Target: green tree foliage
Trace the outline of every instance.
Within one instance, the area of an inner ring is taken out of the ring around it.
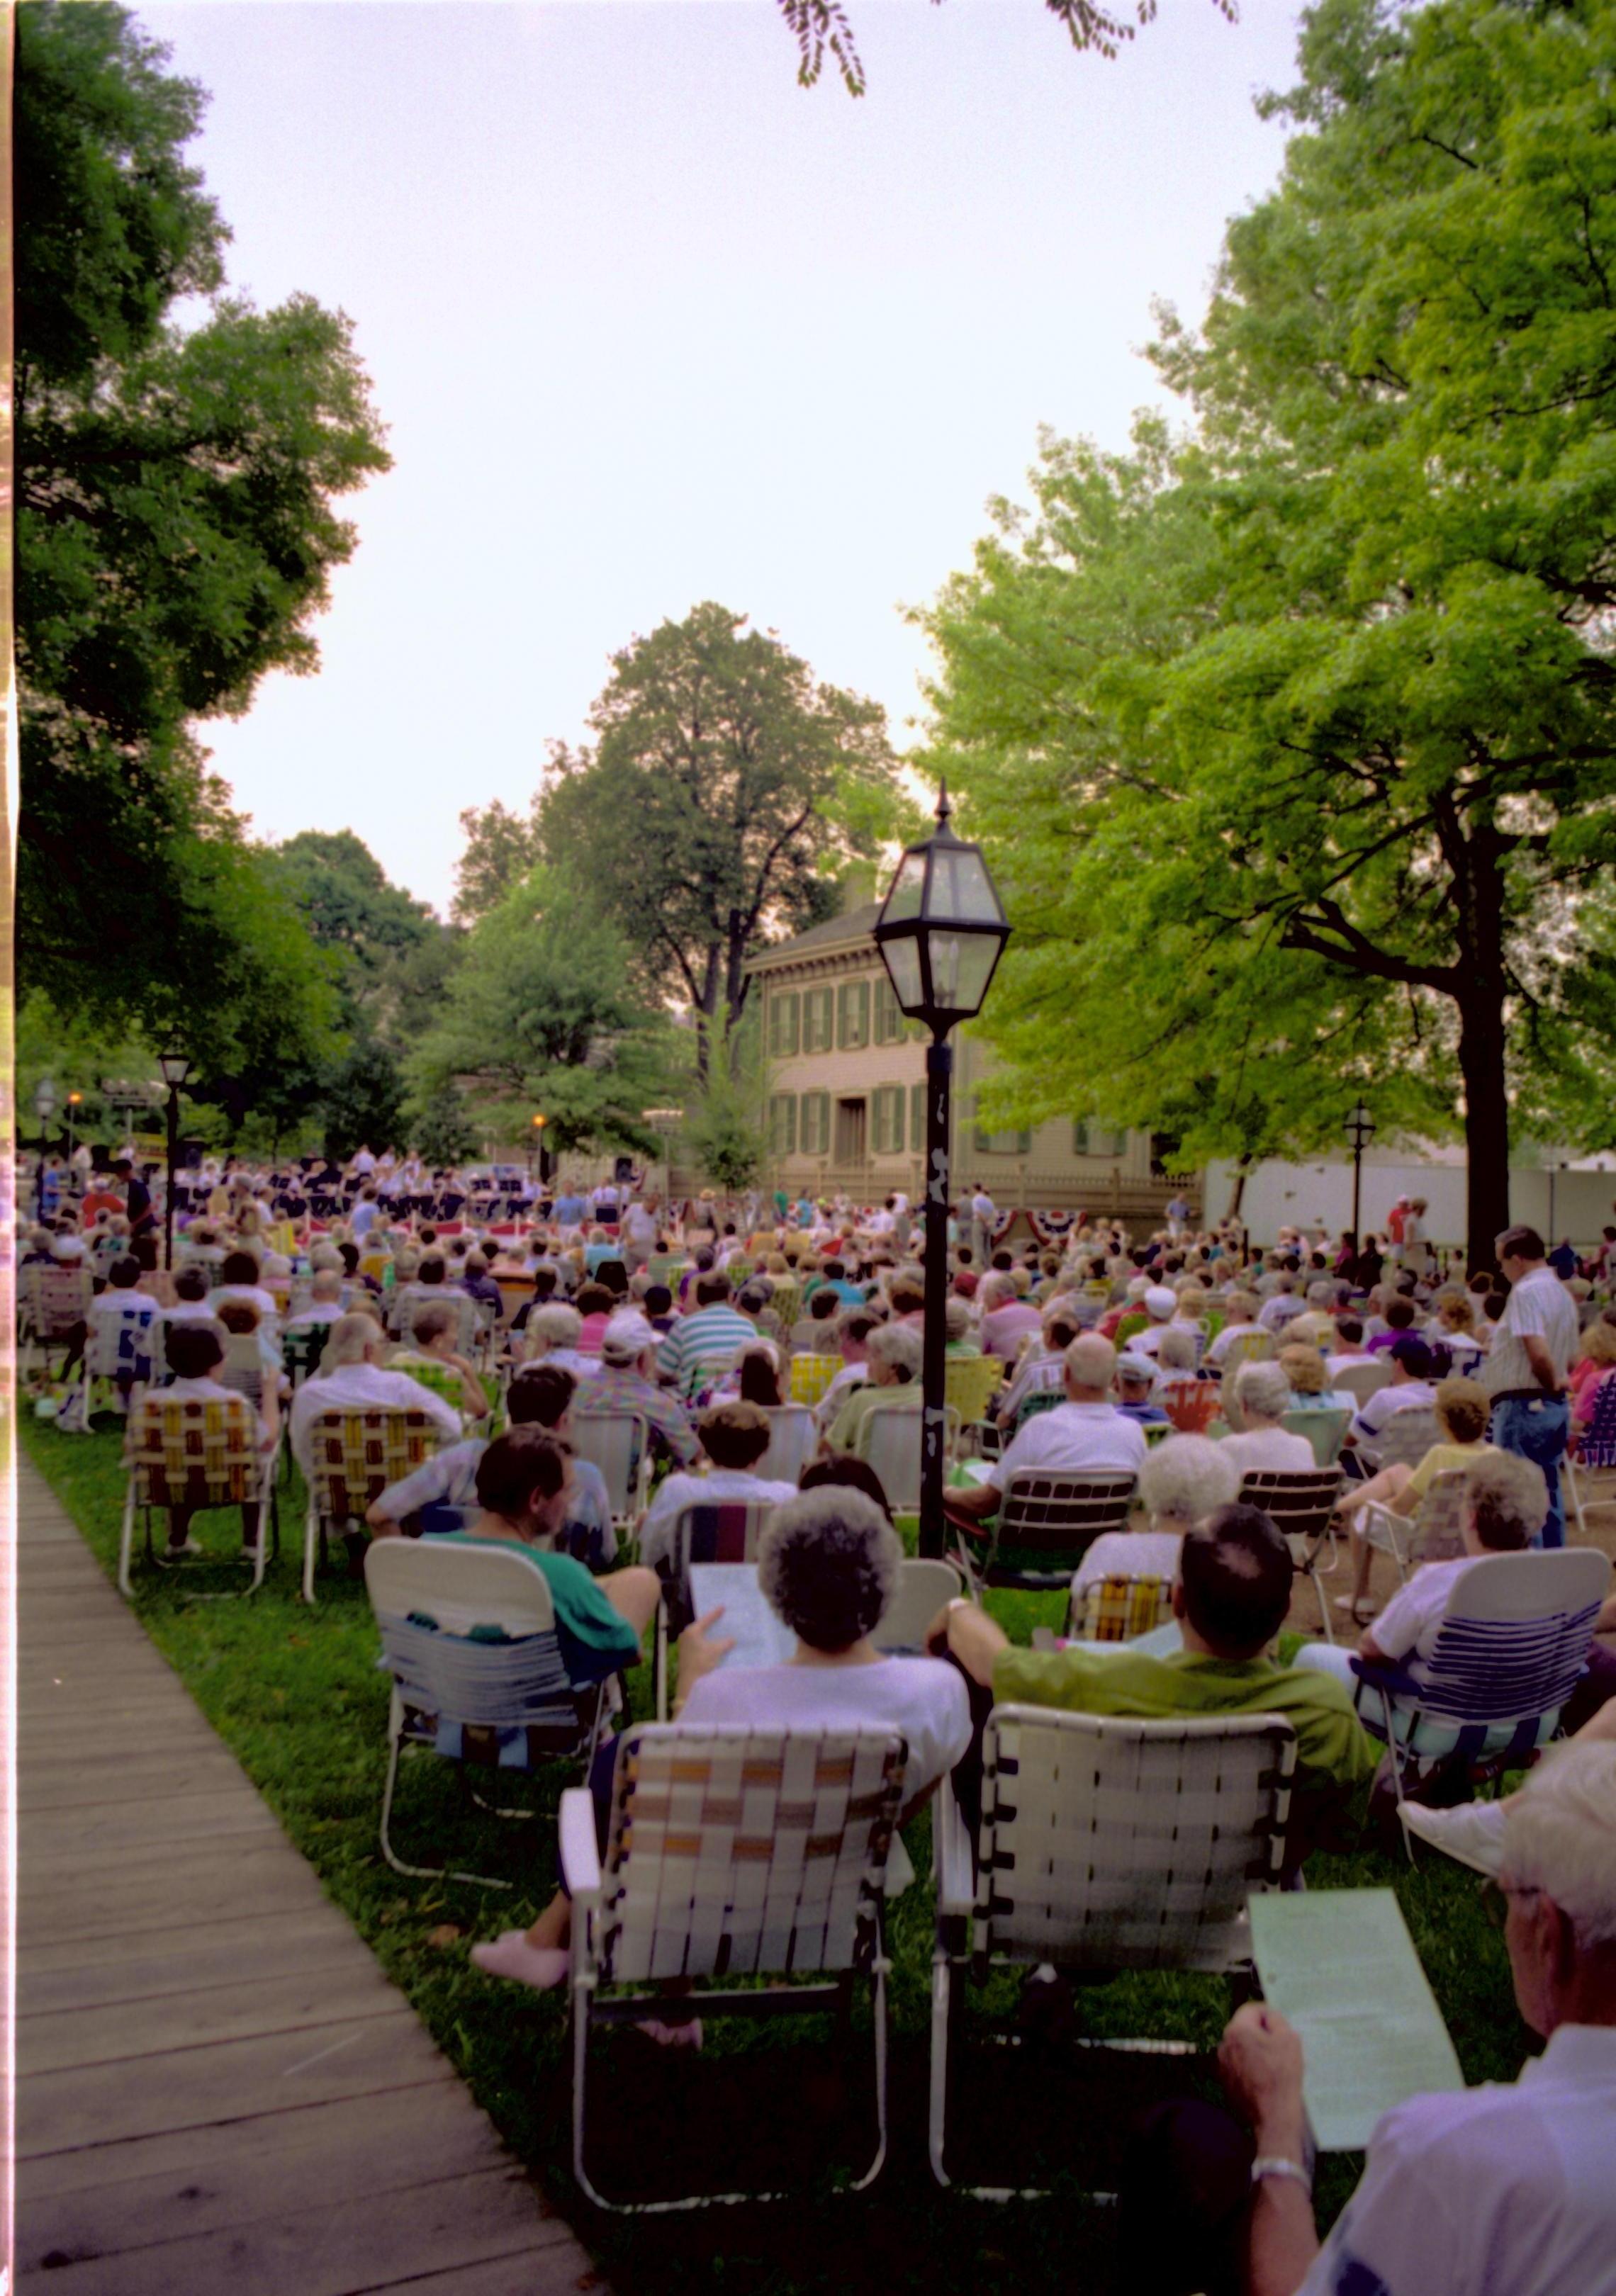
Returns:
[[[828,54],[849,94],[863,95],[867,86],[852,26],[841,0],[775,0],[782,17],[796,40],[800,55],[799,83],[806,87],[817,84]],[[1046,8],[1066,31],[1074,49],[1112,58],[1136,36],[1136,27],[1150,24],[1157,14],[1157,0],[1136,0],[1132,21],[1126,13],[1114,14],[1096,0],[1044,0]],[[1220,13],[1232,22],[1237,16],[1236,0],[1213,0]]]
[[[397,1056],[388,1046],[371,1036],[360,1038],[321,1078],[320,1095],[325,1152],[331,1157],[345,1160],[365,1144],[378,1147],[404,1138],[406,1080]]]
[[[316,1056],[329,1021],[318,959],[266,877],[189,729],[196,719],[243,710],[267,669],[312,670],[318,655],[307,627],[355,538],[332,504],[389,463],[346,319],[300,296],[268,314],[217,296],[226,230],[182,152],[201,119],[201,91],[161,71],[165,55],[118,7],[35,0],[17,23],[17,627],[21,782],[16,909],[19,973],[63,1010],[153,1036],[180,1020],[208,1044],[209,1070],[240,1082],[278,1032],[288,1068]],[[170,316],[178,297],[216,295],[205,321],[185,332]]]
[[[554,777],[540,799],[537,824],[546,858],[554,869],[587,869],[588,891],[628,938],[647,985],[687,1004],[696,1022],[699,1068],[705,1073],[713,1046],[731,1036],[747,1002],[746,960],[759,947],[834,913],[836,868],[875,852],[904,819],[893,759],[880,705],[814,681],[810,668],[773,636],[744,628],[745,618],[710,603],[634,642],[615,656],[611,680],[591,712],[594,748],[552,750]]]
[[[546,1146],[553,1151],[613,1145],[644,1149],[654,1144],[640,1112],[659,1093],[667,1068],[666,1028],[633,986],[629,952],[622,937],[564,877],[541,867],[472,930],[438,1018],[409,1062],[418,1105],[422,1109],[456,1080],[469,1092],[478,1116],[489,1130],[525,1139],[535,1111],[546,1114]]]
[[[542,857],[537,825],[537,800],[528,820],[513,814],[497,799],[483,808],[467,808],[458,818],[468,842],[455,866],[455,889],[450,911],[456,923],[473,925],[524,881]]]
[[[408,1113],[408,1139],[432,1168],[449,1168],[478,1154],[481,1136],[472,1118],[464,1095],[451,1081],[439,1086]]]
[[[390,1003],[399,966],[422,946],[443,936],[429,907],[390,882],[379,862],[353,831],[337,832],[303,832],[275,849],[275,863],[316,944],[329,954],[350,1016]]]
[[[1404,14],[1364,0],[1325,0],[1305,20],[1300,87],[1271,105],[1296,128],[1278,191],[1230,227],[1218,292],[1199,333],[1165,315],[1157,365],[1194,407],[1196,436],[1179,449],[1146,424],[1130,457],[1046,442],[1030,520],[1000,509],[997,532],[928,617],[942,658],[935,761],[965,787],[1021,922],[992,1029],[1017,1063],[1024,1106],[1081,1089],[1120,1120],[1156,1121],[1190,1093],[1194,1144],[1235,1152],[1330,1141],[1359,1088],[1395,1123],[1463,1125],[1469,1152],[1469,1247],[1481,1259],[1506,1214],[1509,1128],[1553,1104],[1595,1137],[1611,1124],[1609,886],[1616,853],[1616,744],[1610,619],[1616,592],[1612,273],[1616,269],[1616,152],[1604,92],[1616,55],[1616,11],[1604,0],[1541,9],[1445,0]]]

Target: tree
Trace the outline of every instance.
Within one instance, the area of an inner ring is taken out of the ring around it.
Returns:
[[[554,777],[538,802],[538,833],[550,867],[565,871],[587,852],[590,890],[630,942],[648,987],[686,1002],[696,1023],[698,1070],[705,1076],[715,1047],[730,1037],[748,1000],[747,958],[767,942],[835,913],[835,869],[876,851],[906,816],[880,705],[814,681],[809,668],[772,636],[744,630],[745,618],[710,603],[634,642],[614,657],[612,678],[591,713],[594,750],[552,749]]]
[[[435,1168],[454,1167],[479,1152],[481,1138],[471,1118],[463,1094],[451,1082],[444,1083],[428,1095],[409,1116],[408,1135],[412,1146]]]
[[[357,1042],[324,1078],[320,1095],[326,1155],[345,1161],[363,1145],[392,1143],[404,1136],[405,1079],[397,1057],[387,1046],[372,1037]]]
[[[775,0],[781,14],[797,41],[800,54],[799,82],[806,87],[818,83],[828,51],[850,95],[864,94],[867,86],[849,19],[841,0]],[[1044,0],[1046,8],[1064,28],[1074,49],[1115,58],[1121,45],[1135,37],[1136,22],[1112,13],[1096,0]],[[1134,17],[1140,27],[1153,21],[1157,12],[1156,0],[1135,0]],[[1235,0],[1213,0],[1220,13],[1232,22],[1237,17]]]
[[[525,879],[542,857],[537,824],[537,800],[527,821],[513,814],[497,799],[485,808],[463,809],[458,819],[468,843],[455,867],[455,890],[450,912],[457,923],[471,926],[488,914]]]
[[[379,862],[353,831],[337,832],[303,832],[275,849],[274,860],[316,945],[331,954],[346,1004],[354,1012],[366,1010],[374,1018],[378,1005],[389,1000],[400,964],[423,944],[443,936],[429,907],[390,882]]]
[[[193,1004],[196,986],[258,896],[242,831],[189,731],[193,720],[243,711],[267,668],[312,671],[318,653],[307,627],[355,538],[332,505],[389,462],[346,318],[298,295],[267,315],[218,295],[226,230],[182,152],[201,117],[201,91],[160,71],[165,54],[117,7],[37,0],[17,24],[17,645],[21,796],[16,911],[19,972],[62,1007],[148,1027],[163,1002]],[[214,296],[207,319],[185,331],[170,316],[184,294]]]
[[[1298,127],[1276,193],[1230,227],[1218,293],[1199,334],[1166,315],[1156,363],[1194,406],[1198,434],[1177,448],[1147,424],[1131,457],[1046,445],[1031,521],[1001,512],[997,532],[929,618],[942,656],[936,761],[963,783],[1029,915],[993,1024],[1034,1096],[1071,1070],[1063,1038],[1095,1058],[1093,1080],[1120,1118],[1210,1079],[1205,1144],[1235,1148],[1233,1093],[1253,1081],[1292,1145],[1317,1144],[1368,1078],[1398,1122],[1463,1128],[1469,1154],[1469,1251],[1482,1263],[1507,1216],[1509,1126],[1575,1096],[1590,1136],[1611,1121],[1609,940],[1581,949],[1582,923],[1605,918],[1616,851],[1611,529],[1616,498],[1607,285],[1616,254],[1616,165],[1600,90],[1616,55],[1616,12],[1600,0],[1541,11],[1444,0],[1401,16],[1368,0],[1324,0],[1305,22],[1300,89],[1273,105]]]
[[[488,1130],[526,1137],[534,1111],[546,1114],[546,1145],[554,1151],[609,1144],[646,1149],[655,1144],[640,1112],[659,1093],[666,1071],[662,1023],[636,994],[631,982],[629,953],[619,933],[563,877],[540,867],[472,931],[438,1019],[409,1063],[418,1103],[422,1107],[454,1083],[466,1089]]]

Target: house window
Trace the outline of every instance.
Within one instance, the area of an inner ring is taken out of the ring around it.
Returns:
[[[824,1156],[828,1152],[830,1137],[830,1096],[825,1091],[811,1091],[800,1095],[800,1143],[803,1154],[813,1156]],[[826,990],[827,1008],[829,994]]]
[[[865,978],[842,984],[838,992],[838,1041],[841,1050],[862,1049],[868,1042],[870,1024],[870,980]]]
[[[978,1123],[973,1131],[973,1150],[976,1154],[994,1156],[1000,1155],[1025,1156],[1031,1151],[1031,1130],[1024,1130],[991,1133]]]
[[[801,1046],[805,1054],[831,1050],[833,1043],[833,993],[829,985],[808,989],[803,992]]]
[[[777,1156],[788,1156],[795,1152],[797,1143],[797,1096],[790,1094],[772,1095],[769,1103],[769,1140],[772,1152]]]
[[[878,1046],[899,1042],[905,1037],[906,1023],[890,980],[883,972],[875,981],[874,1017],[874,1040]]]
[[[1074,1156],[1113,1159],[1126,1155],[1129,1136],[1126,1131],[1110,1131],[1090,1120],[1074,1120],[1072,1128],[1072,1152]]]
[[[899,1085],[877,1087],[873,1097],[873,1152],[878,1156],[900,1152],[904,1145],[905,1088]]]
[[[800,998],[798,992],[775,990],[769,999],[768,1053],[771,1058],[789,1057],[798,1053]]]
[[[925,1083],[922,1081],[912,1085],[909,1089],[909,1141],[912,1152],[917,1156],[924,1156],[926,1142],[926,1123]]]

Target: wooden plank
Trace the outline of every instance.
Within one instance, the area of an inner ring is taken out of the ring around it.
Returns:
[[[369,1968],[305,1971],[115,2005],[98,2002],[67,2010],[20,2016],[14,2031],[17,2078],[94,2064],[105,2064],[243,2038],[334,2027],[342,2031],[357,2021],[397,2011],[400,1997],[373,1963]]]
[[[205,1794],[131,1797],[103,1807],[71,1810],[30,1810],[19,1814],[19,1835],[22,1857],[31,1868],[56,1855],[75,1852],[86,1858],[111,1849],[150,1843],[170,1844],[202,1837],[231,1837],[269,1832],[284,1838],[275,1815],[258,1797],[244,1792],[240,1780]]]
[[[296,1976],[318,1971],[376,1970],[378,1965],[358,1935],[326,1905],[267,1925],[254,1915],[212,1925],[203,1933],[187,1931],[176,1940],[169,1929],[139,1939],[128,1935],[33,1950],[23,1959],[17,1980],[18,2021],[68,2010],[160,1999],[193,1990],[201,1997],[217,1988],[235,1989],[245,1969],[264,1979]]]
[[[242,2119],[333,2097],[361,2098],[432,2079],[453,2089],[458,2078],[431,2041],[407,2004],[399,1996],[392,2013],[324,2030],[258,2037],[192,2051],[168,2052],[119,2064],[77,2067],[19,2080],[16,2090],[17,2158]]]
[[[45,1844],[26,1861],[21,1879],[20,1904],[25,1916],[34,1898],[53,1896],[75,1886],[119,1903],[144,1901],[153,1889],[165,1889],[163,1902],[177,1906],[185,1883],[195,1875],[239,1882],[246,1867],[278,1867],[278,1853],[288,1846],[283,1833],[272,1819],[268,1829],[259,1826],[244,1835],[231,1834],[229,1847],[222,1855],[210,1849],[206,1840],[174,1843],[160,1839],[143,1839],[103,1855],[92,1843],[86,1855],[71,1841]],[[302,1879],[317,1887],[311,1871],[299,1860]]]
[[[611,2296],[607,2284],[578,2249],[558,2245],[542,2251],[393,2282],[365,2291],[364,2296],[578,2296],[578,2291],[595,2292],[595,2296]]]
[[[448,2270],[461,2275],[468,2266],[520,2259],[570,2239],[563,2224],[537,2219],[530,2195],[517,2172],[503,2168],[395,2192],[382,2210],[356,2209],[351,2196],[316,2208],[291,2208],[252,2222],[133,2250],[123,2249],[34,2275],[20,2275],[19,2286],[47,2286],[59,2296],[187,2296],[226,2290],[239,2296],[354,2296],[402,2275]]]
[[[361,2116],[345,2102],[210,2128],[51,2155],[17,2164],[18,2262],[26,2270],[52,2249],[86,2255],[137,2248],[285,2212],[290,2196],[309,2208],[346,2198],[356,2208],[414,2184],[448,2179],[506,2165],[509,2161],[487,2120],[475,2112],[445,2112],[439,2090],[404,2089],[368,2102]],[[534,2210],[542,2220],[552,2213],[541,2200]]]
[[[257,1912],[261,1920],[285,1911],[304,1911],[325,1902],[316,1877],[283,1841],[267,1840],[243,1845],[229,1858],[172,1852],[168,1868],[120,1876],[113,1867],[90,1883],[24,1874],[17,1917],[19,1948],[45,1941],[68,1942],[103,1936],[199,1928]]]
[[[240,1773],[233,1759],[217,1741],[212,1750],[187,1751],[182,1763],[164,1751],[141,1745],[110,1750],[91,1762],[80,1757],[30,1755],[19,1775],[17,1806],[21,1815],[87,1809],[136,1795],[145,1799],[184,1799],[197,1795],[213,1796],[226,1787],[240,1792]]]

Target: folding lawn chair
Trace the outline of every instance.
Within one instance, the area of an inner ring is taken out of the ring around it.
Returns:
[[[1001,1358],[996,1356],[947,1357],[945,1361],[945,1401],[957,1415],[960,1433],[955,1447],[957,1454],[967,1436],[980,1431],[987,1422],[989,1406],[1005,1381],[1005,1366]]]
[[[1362,1446],[1366,1462],[1371,1462],[1376,1471],[1393,1463],[1416,1466],[1429,1450],[1442,1439],[1432,1408],[1427,1406],[1414,1406],[1390,1414],[1373,1443]]]
[[[1309,1441],[1319,1469],[1330,1468],[1338,1457],[1352,1414],[1345,1408],[1335,1406],[1300,1407],[1284,1414],[1281,1423],[1286,1431],[1303,1435]]]
[[[316,1415],[309,1426],[310,1472],[305,1529],[302,1588],[303,1600],[313,1605],[316,1555],[324,1554],[330,1526],[362,1528],[369,1506],[385,1488],[412,1472],[439,1448],[441,1429],[426,1413],[390,1406],[339,1408]]]
[[[1112,1574],[1090,1583],[1072,1597],[1068,1630],[1072,1636],[1091,1642],[1122,1643],[1151,1632],[1171,1620],[1171,1578],[1163,1576]]]
[[[1407,1579],[1410,1567],[1427,1562],[1453,1559],[1464,1553],[1462,1521],[1466,1470],[1455,1467],[1435,1476],[1413,1517],[1400,1517],[1382,1503],[1372,1501],[1359,1510],[1358,1521],[1360,1535],[1370,1547],[1393,1557],[1401,1580]]]
[[[628,1410],[575,1408],[571,1413],[572,1447],[577,1456],[597,1466],[605,1480],[614,1528],[631,1535],[646,1505],[650,1460],[649,1428],[643,1414]]]
[[[131,1292],[102,1297],[91,1309],[79,1378],[58,1414],[57,1425],[62,1431],[88,1434],[99,1398],[109,1403],[118,1394],[119,1379],[127,1382],[125,1391],[151,1382],[162,1328],[158,1303],[147,1295]]]
[[[1333,1556],[1334,1517],[1342,1486],[1339,1470],[1329,1467],[1310,1472],[1251,1472],[1243,1478],[1238,1499],[1266,1513],[1286,1537],[1297,1574],[1308,1577],[1319,1603],[1325,1641],[1334,1640],[1328,1601],[1320,1582],[1320,1556],[1328,1546]]]
[[[21,1346],[20,1382],[26,1383],[34,1370],[34,1350],[38,1349],[48,1374],[51,1348],[67,1345],[89,1319],[94,1294],[94,1279],[87,1263],[70,1265],[37,1264],[20,1269],[18,1278],[18,1329]]]
[[[764,1407],[770,1424],[769,1446],[754,1472],[763,1480],[796,1483],[813,1456],[817,1445],[818,1431],[812,1410],[805,1405],[793,1402]]]
[[[1353,1396],[1360,1408],[1369,1397],[1390,1382],[1392,1366],[1386,1356],[1368,1357],[1342,1365],[1330,1377],[1334,1387]]]
[[[647,2215],[780,2194],[730,2193],[652,2202],[611,2202],[596,2186],[587,2161],[588,2044],[595,2022],[639,2021],[665,2005],[654,1980],[676,1977],[699,1984],[679,1994],[680,2011],[754,2016],[848,2010],[858,1979],[871,1986],[878,2140],[873,2160],[850,2188],[862,2191],[879,2175],[886,2152],[887,1962],[882,1931],[882,1882],[901,1804],[906,1746],[897,1734],[678,1725],[633,1728],[619,1742],[607,1850],[600,1857],[592,1796],[575,1788],[562,1796],[561,1870],[572,1903],[573,2166],[580,2188],[602,2209]],[[700,1985],[699,1980],[779,1979],[766,1986]]]
[[[858,1429],[857,1452],[879,1479],[892,1514],[917,1513],[920,1508],[924,1415],[916,1398],[914,1405],[874,1406],[865,1415]],[[947,1423],[945,1445],[958,1427],[954,1414],[944,1406]],[[894,1394],[914,1394],[913,1389],[894,1390]]]
[[[1222,1395],[1218,1381],[1186,1377],[1170,1382],[1160,1391],[1159,1399],[1176,1432],[1203,1435],[1222,1411]]]
[[[925,1630],[943,1605],[963,1594],[962,1576],[954,1565],[941,1559],[904,1557],[899,1566],[898,1587],[891,1608],[870,1636],[876,1648],[890,1655],[922,1655]]]
[[[548,1759],[593,1758],[606,1712],[606,1683],[580,1686],[570,1683],[561,1651],[549,1587],[542,1574],[519,1553],[391,1538],[373,1543],[365,1556],[365,1583],[382,1642],[382,1662],[393,1678],[388,1726],[389,1753],[380,1821],[380,1845],[390,1866],[402,1874],[509,1888],[509,1880],[410,1864],[399,1857],[391,1841],[391,1816],[402,1755],[421,1748],[473,1769],[529,1771]],[[476,1796],[480,1807],[504,1819],[533,1819],[532,1808],[499,1808]]]
[[[1572,1512],[1582,1537],[1587,1538],[1582,1478],[1584,1471],[1590,1474],[1616,1467],[1616,1381],[1607,1374],[1602,1377],[1596,1390],[1593,1413],[1586,1428],[1579,1433],[1573,1431],[1565,1463],[1565,1481]],[[1588,1504],[1612,1504],[1589,1500]]]
[[[841,1356],[800,1353],[792,1356],[790,1374],[790,1399],[793,1403],[813,1406],[819,1403],[836,1376],[845,1366]]]
[[[1416,1675],[1407,1664],[1376,1666],[1354,1655],[1350,1666],[1359,1683],[1354,1700],[1365,1726],[1388,1744],[1399,1808],[1406,1797],[1407,1778],[1458,1757],[1474,1777],[1520,1767],[1554,1736],[1563,1706],[1586,1669],[1595,1620],[1611,1580],[1612,1562],[1597,1550],[1583,1548],[1482,1555],[1453,1577],[1436,1644]]]
[[[991,1522],[958,1534],[975,1595],[988,1585],[1034,1592],[1065,1592],[1084,1554],[1101,1534],[1126,1529],[1137,1485],[1134,1472],[1018,1469],[1012,1472],[1003,1490],[997,1513]]]
[[[976,1858],[953,1793],[946,1784],[932,1804],[938,1882],[931,2067],[930,2151],[934,2177],[946,2185],[948,2092],[957,2080],[968,1977],[985,1982],[991,1967],[1019,1964],[1092,1972],[1155,1969],[1232,1972],[1251,1960],[1247,1893],[1279,1885],[1296,1746],[1291,1724],[1271,1714],[1141,1721],[1012,1705],[994,1708],[986,1726],[981,1822]],[[1123,2042],[1091,2045],[1192,2054],[1193,2043]],[[1030,2197],[1008,2187],[967,2186],[978,2198]]]
[[[178,1398],[160,1390],[147,1392],[133,1406],[128,1430],[129,1475],[120,1534],[118,1586],[123,1595],[132,1600],[131,1566],[135,1513],[142,1511],[148,1562],[153,1560],[151,1534],[152,1513],[181,1507],[199,1511],[257,1504],[259,1508],[258,1541],[246,1594],[255,1593],[262,1582],[270,1546],[278,1554],[278,1526],[273,1506],[274,1457],[259,1451],[254,1411],[245,1398],[233,1394],[221,1399]]]

